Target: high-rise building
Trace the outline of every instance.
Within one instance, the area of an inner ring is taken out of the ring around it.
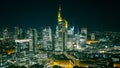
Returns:
[[[8,28],[4,29],[3,34],[3,40],[8,39],[9,38],[8,29],[6,29]]]
[[[19,36],[19,39],[23,39],[23,29],[22,28],[18,29],[20,30],[19,34],[20,32]]]
[[[19,57],[17,56],[21,57],[19,56],[25,57],[28,53],[29,55],[30,50],[29,46],[30,48],[30,44],[32,40],[30,39],[17,39],[16,41],[15,39],[16,47],[16,56]]]
[[[87,28],[86,27],[82,27],[81,30],[81,34],[84,34],[85,36],[85,40],[87,40]]]
[[[27,31],[28,39],[31,39],[31,41],[29,45],[29,51],[33,51],[33,42],[32,37],[33,39],[33,33],[32,29],[30,29]]]
[[[52,50],[53,49],[52,46],[53,48],[52,43],[52,31],[50,27],[46,27],[48,28],[43,29],[42,34],[43,46],[45,50]]]
[[[86,34],[85,33],[81,33],[80,36],[79,42],[81,47],[85,47],[86,41]]]
[[[66,44],[67,42],[66,46],[67,50],[72,50],[73,49],[73,45],[74,39],[73,40],[74,36],[74,27],[70,27],[67,31],[67,39]]]
[[[37,29],[33,29],[33,40],[32,38],[33,42],[33,51],[36,52],[37,52],[37,48],[38,36]]]
[[[61,14],[61,6],[59,6],[58,17],[58,26],[56,28],[56,38],[55,51],[64,51],[65,49],[66,41],[65,43],[66,39],[67,35],[66,37],[67,33],[68,23],[65,19],[62,19]]]
[[[93,40],[94,42],[95,38],[95,34],[93,32],[91,35],[91,40]]]
[[[37,47],[36,49],[37,45],[38,39],[37,41],[38,37],[37,30],[35,29],[31,29],[27,32],[28,35],[28,39],[32,39],[31,43],[30,44],[30,51],[37,52]]]
[[[13,28],[15,29],[14,38],[15,39],[23,39],[24,38],[23,35],[23,29],[18,27]]]

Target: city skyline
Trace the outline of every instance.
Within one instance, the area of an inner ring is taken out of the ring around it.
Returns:
[[[1,3],[0,6],[1,11],[0,12],[0,64],[0,68],[59,68],[81,68],[79,67],[86,68],[107,68],[120,67],[120,42],[119,17],[119,13],[118,9],[119,5],[111,0],[107,1],[101,0],[76,0],[72,1],[66,0],[55,0],[33,1],[20,1],[16,0],[18,1],[6,1]]]
[[[16,26],[22,27],[24,28],[28,27],[27,28],[31,27],[35,28],[39,28],[43,26],[52,26],[50,27],[55,28],[57,24],[57,12],[59,4],[61,4],[62,8],[62,9],[61,13],[63,18],[67,19],[70,25],[74,25],[80,29],[83,26],[87,26],[85,27],[89,28],[87,29],[93,31],[91,30],[109,31],[119,31],[119,19],[119,12],[118,7],[120,6],[116,3],[118,2],[114,2],[111,0],[107,1],[99,0],[93,0],[91,1],[87,0],[83,1],[79,1],[75,0],[76,1],[71,1],[65,0],[67,1],[59,0],[47,0],[43,1],[35,1],[37,2],[29,1],[5,1],[7,2],[2,1],[0,7],[1,11],[0,12],[0,28],[6,28],[4,27],[12,28]]]

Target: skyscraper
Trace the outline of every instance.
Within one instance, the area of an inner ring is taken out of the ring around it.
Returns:
[[[52,31],[50,27],[43,29],[42,34],[43,46],[45,50],[52,50]]]
[[[94,41],[95,39],[95,34],[93,32],[91,35],[91,40]]]
[[[87,28],[86,27],[82,27],[81,30],[81,34],[84,34],[85,36],[85,40],[87,40]]]
[[[27,34],[28,34],[28,39],[29,39],[33,40],[30,42],[30,51],[37,52],[37,48],[36,50],[38,39],[37,41],[38,37],[37,30],[35,29],[30,29]]]
[[[24,38],[23,33],[23,29],[18,27],[13,28],[15,29],[14,38],[15,39],[23,39]]]
[[[29,29],[27,33],[28,37],[28,39],[31,39],[31,41],[29,45],[29,51],[33,51],[33,33],[32,29]]]
[[[72,27],[68,29],[67,32],[67,39],[66,44],[67,42],[66,46],[67,50],[72,50],[73,48],[73,43],[74,39],[73,41],[74,35],[74,27]]]
[[[67,35],[66,37],[67,33],[68,23],[65,19],[62,19],[61,14],[61,5],[59,5],[58,18],[58,26],[56,28],[56,38],[55,51],[64,51],[65,49],[65,48],[66,42],[65,44],[66,39]]]
[[[18,39],[19,33],[19,28],[17,27],[13,28],[15,29],[14,38],[14,39]]]
[[[33,31],[33,40],[32,38],[33,42],[33,51],[36,52],[37,52],[37,48],[38,36],[37,29],[34,28]]]
[[[6,29],[8,28],[4,29],[3,34],[3,40],[8,39],[9,38],[8,29]]]

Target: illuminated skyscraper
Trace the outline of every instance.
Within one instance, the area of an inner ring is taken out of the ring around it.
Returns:
[[[21,28],[19,28],[19,39],[23,39],[23,34],[22,36],[23,32],[23,29]]]
[[[87,28],[86,27],[82,27],[81,30],[81,34],[84,34],[85,36],[85,40],[87,40]]]
[[[95,34],[93,32],[91,35],[91,40],[93,40],[94,42],[95,38]]]
[[[36,52],[37,52],[37,48],[38,36],[37,29],[33,29],[33,40],[32,38],[33,42],[33,51]]]
[[[82,27],[81,30],[80,38],[79,42],[81,47],[85,47],[85,46],[87,39],[87,28],[86,27]]]
[[[43,46],[45,50],[52,50],[52,31],[50,27],[43,29],[42,34]]]
[[[8,39],[9,38],[8,29],[6,29],[8,28],[4,29],[3,34],[3,40]]]
[[[31,44],[31,39],[17,39],[16,41],[15,39],[16,45],[16,55],[19,56],[22,54],[24,54],[21,56],[26,56],[26,54],[28,54],[30,50],[29,49],[30,44],[29,46],[30,42]]]
[[[33,51],[33,42],[32,37],[33,39],[33,32],[31,28],[30,31],[29,29],[27,33],[28,35],[28,39],[31,39],[31,42],[29,44],[29,51]]]
[[[67,35],[66,37],[67,33],[68,23],[65,19],[62,19],[61,14],[61,6],[59,6],[58,17],[58,26],[56,28],[56,38],[55,51],[64,51],[65,49],[65,48],[66,42],[65,44],[66,39]]]
[[[23,29],[18,27],[13,28],[15,29],[14,38],[15,39],[23,39],[24,38],[23,35]]]
[[[80,36],[80,41],[79,39],[80,45],[80,46],[84,47],[86,43],[86,34],[85,33],[81,33]]]
[[[37,30],[35,29],[30,29],[27,34],[28,34],[28,39],[31,39],[32,40],[30,44],[30,51],[37,52],[36,46],[37,48],[37,44],[38,40],[37,42],[38,37]]]
[[[19,28],[17,27],[13,28],[15,29],[14,38],[14,39],[18,39],[19,33]]]
[[[67,42],[66,46],[67,50],[72,50],[73,48],[73,43],[74,39],[73,41],[74,35],[74,27],[72,27],[68,29],[67,32],[67,40],[66,44]]]

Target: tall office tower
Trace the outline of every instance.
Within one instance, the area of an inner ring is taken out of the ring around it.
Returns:
[[[22,28],[19,28],[19,34],[18,38],[21,39],[23,39],[23,34],[22,36],[23,32]]]
[[[15,40],[16,46],[16,56],[21,56],[19,55],[23,56],[23,57],[27,55],[25,54],[28,54],[30,50],[29,51],[29,46],[31,42],[31,39],[17,39]],[[23,55],[21,55],[21,54],[22,54]]]
[[[91,40],[93,40],[94,42],[95,38],[95,34],[93,32],[91,35]]]
[[[66,51],[68,44],[67,46],[68,36],[68,21],[65,20],[64,30],[63,34],[64,36],[63,40],[64,38],[64,47],[66,48],[64,48]]]
[[[68,26],[68,22],[64,19],[62,19],[61,14],[61,6],[59,6],[58,17],[58,26],[56,28],[56,32],[57,30],[56,35],[56,41],[57,39],[55,46],[55,51],[64,51],[65,49],[65,45],[66,43],[65,42],[66,38],[65,40],[67,31]]]
[[[3,38],[4,40],[9,38],[8,29],[6,29],[8,28],[4,29],[3,34]]]
[[[73,45],[74,39],[73,41],[74,35],[74,27],[70,27],[67,32],[67,42],[66,46],[67,50],[72,50],[73,49]]]
[[[33,51],[36,52],[37,52],[37,48],[38,36],[37,29],[33,29],[33,40],[32,38],[33,42]]]
[[[85,36],[85,40],[87,40],[87,28],[86,27],[82,27],[81,30],[81,34],[84,34]]]
[[[50,27],[48,27],[42,30],[42,34],[43,46],[45,50],[52,50],[53,49],[52,46],[53,48],[52,43],[52,31]]]
[[[28,38],[29,39],[31,39],[30,46],[29,50],[35,52],[37,52],[37,46],[38,38],[38,34],[36,29],[31,29],[27,32]]]
[[[31,42],[29,44],[29,51],[33,51],[33,33],[32,29],[31,29],[27,31],[28,39],[31,39]]]
[[[15,27],[14,30],[15,28],[14,39],[18,39],[20,31],[19,32],[19,27]]]

